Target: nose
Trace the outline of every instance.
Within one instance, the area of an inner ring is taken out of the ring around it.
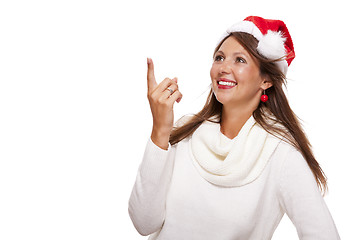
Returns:
[[[220,68],[219,67],[219,72],[222,74],[229,74],[231,71],[231,66],[229,62],[225,60],[225,61],[222,62]]]

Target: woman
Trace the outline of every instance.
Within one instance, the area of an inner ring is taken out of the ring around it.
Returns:
[[[292,40],[284,22],[277,20],[270,20],[252,16],[230,27],[220,41],[214,53],[214,61],[210,72],[212,87],[207,101],[203,109],[192,117],[183,118],[173,127],[173,104],[180,101],[182,96],[178,88],[177,79],[166,79],[157,85],[154,75],[154,68],[152,60],[148,58],[148,97],[153,117],[153,131],[146,147],[144,155],[129,202],[129,214],[138,232],[143,235],[151,235],[149,239],[163,240],[192,239],[217,240],[270,239],[285,212],[295,225],[300,239],[340,239],[335,225],[321,194],[322,189],[325,194],[327,187],[326,178],[318,163],[313,156],[309,142],[291,108],[282,89],[287,69],[295,55]]]

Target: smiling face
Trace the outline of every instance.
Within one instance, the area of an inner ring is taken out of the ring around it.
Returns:
[[[237,106],[252,105],[256,107],[259,103],[263,90],[271,86],[271,84],[265,77],[260,74],[260,70],[257,62],[236,39],[234,36],[229,36],[223,43],[215,54],[213,64],[210,73],[213,91],[218,101],[224,105],[232,105]]]

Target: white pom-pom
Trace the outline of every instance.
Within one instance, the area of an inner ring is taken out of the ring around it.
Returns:
[[[285,56],[286,54],[286,50],[284,46],[284,43],[286,40],[285,36],[284,38],[281,32],[277,32],[271,31],[269,30],[263,37],[259,42],[258,45],[257,49],[259,53],[266,57],[270,59],[277,59]]]

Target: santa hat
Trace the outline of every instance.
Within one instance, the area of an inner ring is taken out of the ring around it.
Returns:
[[[220,37],[219,43],[223,41],[229,35],[234,32],[243,32],[248,33],[254,36],[259,42],[257,47],[257,51],[262,55],[267,58],[273,60],[283,58],[283,60],[276,62],[282,72],[286,75],[288,67],[291,63],[295,56],[293,44],[290,34],[284,22],[280,20],[274,20],[266,19],[256,16],[249,16],[242,21],[235,24],[228,28],[221,38]]]

